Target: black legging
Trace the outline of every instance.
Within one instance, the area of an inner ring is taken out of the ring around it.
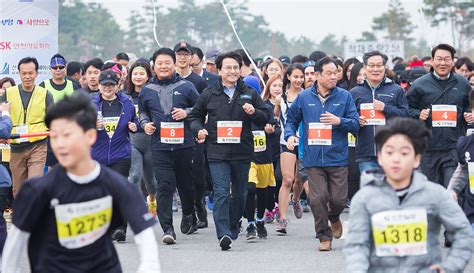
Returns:
[[[263,188],[256,188],[256,183],[249,182],[247,189],[246,212],[245,214],[248,222],[255,222],[255,209],[257,205],[257,219],[263,219],[265,211],[265,207],[267,202],[267,189],[271,187]]]
[[[276,181],[276,186],[274,187],[268,187],[266,188],[267,194],[267,198],[266,209],[271,212],[274,208],[275,207],[275,203],[278,203],[278,197],[282,182],[282,177],[280,165],[280,160],[278,156],[277,160],[276,158],[273,163],[274,173]]]

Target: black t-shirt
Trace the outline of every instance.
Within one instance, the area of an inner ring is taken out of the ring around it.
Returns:
[[[272,115],[273,117],[271,124],[275,125],[275,132],[272,134],[268,135],[268,142],[271,147],[272,151],[272,157],[274,161],[279,159],[280,155],[280,141],[281,131],[279,119]],[[273,115],[274,106],[270,100],[265,100],[265,104],[272,109],[272,113]]]
[[[122,219],[127,221],[135,234],[139,233],[155,224],[156,220],[149,214],[143,199],[138,190],[119,174],[103,166],[98,177],[89,183],[85,184],[76,183],[69,178],[64,168],[58,165],[43,177],[38,177],[25,182],[15,200],[14,207],[15,213],[12,220],[13,224],[22,231],[32,233],[27,246],[32,272],[71,272],[121,272],[119,260],[111,239],[111,232],[122,224]]]
[[[275,146],[271,143],[272,139],[275,138],[279,139],[279,135],[276,136],[277,131],[272,134],[267,134],[264,129],[265,126],[259,127],[252,123],[251,127],[254,138],[254,152],[252,160],[254,162],[257,164],[269,164],[273,163],[274,150],[277,149],[279,153],[279,145]],[[271,111],[270,124],[275,125],[279,123],[274,120],[273,111],[272,113]],[[272,109],[272,106],[266,103],[265,105],[268,109]]]
[[[192,82],[199,94],[201,94],[203,90],[207,87],[207,84],[205,80],[197,74],[193,72],[187,77],[183,79]]]
[[[86,87],[81,88],[74,91],[81,91],[86,93],[87,94],[92,96],[93,95],[99,92],[99,89],[95,90],[90,89],[88,85],[86,85]]]
[[[55,83],[54,83],[52,79],[49,79],[49,81],[51,85],[55,90],[60,91],[64,90],[65,89],[67,85],[67,81],[65,80],[63,84],[58,85]],[[38,85],[40,86],[44,88],[45,88],[45,86],[44,82],[42,82]]]
[[[122,112],[122,105],[119,101],[118,98],[117,98],[112,101],[109,101],[102,99],[102,113],[103,117],[120,117]]]

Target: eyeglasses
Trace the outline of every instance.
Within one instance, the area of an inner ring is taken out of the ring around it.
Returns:
[[[64,66],[54,66],[56,67],[51,67],[52,70],[62,70],[66,67]]]
[[[176,56],[179,57],[186,57],[191,56],[191,54],[184,52],[180,52],[176,53]]]
[[[369,64],[366,66],[370,69],[374,69],[375,68],[380,69],[384,67],[384,65],[382,64]]]
[[[233,66],[227,66],[223,67],[224,70],[229,71],[233,70],[235,71],[239,71],[240,69],[241,68],[237,65]]]

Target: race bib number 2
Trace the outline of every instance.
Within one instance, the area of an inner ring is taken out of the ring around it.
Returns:
[[[321,123],[309,123],[308,134],[308,145],[331,145],[332,143],[332,125],[325,124]]]
[[[242,125],[242,121],[218,121],[217,124],[217,143],[236,143],[236,144],[241,142]]]
[[[454,105],[433,105],[432,108],[432,127],[456,127],[457,123],[457,107]]]
[[[372,223],[373,237],[377,256],[381,257],[388,256],[410,256],[423,255],[427,253],[427,213],[425,209],[408,209],[406,210],[399,210],[385,211],[374,214],[371,219]]]
[[[105,235],[110,225],[112,217],[112,196],[107,196],[102,198],[85,202],[60,205],[55,206],[56,222],[59,242],[64,247],[70,249],[77,249],[92,244],[101,237]]]

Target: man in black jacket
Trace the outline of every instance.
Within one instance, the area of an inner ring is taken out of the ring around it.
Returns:
[[[433,48],[432,53],[432,71],[416,80],[410,88],[407,94],[410,116],[424,121],[427,127],[431,129],[432,135],[429,140],[428,147],[422,157],[421,164],[422,172],[427,176],[429,180],[438,183],[447,187],[457,165],[457,160],[456,145],[458,138],[465,134],[466,123],[472,123],[472,117],[469,107],[469,95],[470,87],[468,81],[461,76],[453,72],[455,50],[452,46],[445,44],[441,44]]]
[[[239,222],[244,210],[244,199],[247,186],[250,163],[253,153],[253,135],[251,129],[252,122],[258,126],[263,126],[269,121],[270,111],[255,90],[247,86],[240,78],[240,69],[242,65],[242,60],[240,55],[234,52],[230,52],[217,57],[216,63],[221,79],[202,93],[189,116],[191,123],[191,129],[197,134],[198,142],[206,144],[210,170],[213,182],[214,200],[214,207],[213,214],[220,246],[222,250],[230,249],[231,239],[236,240],[239,232]],[[204,125],[205,116],[208,115],[208,123]]]

